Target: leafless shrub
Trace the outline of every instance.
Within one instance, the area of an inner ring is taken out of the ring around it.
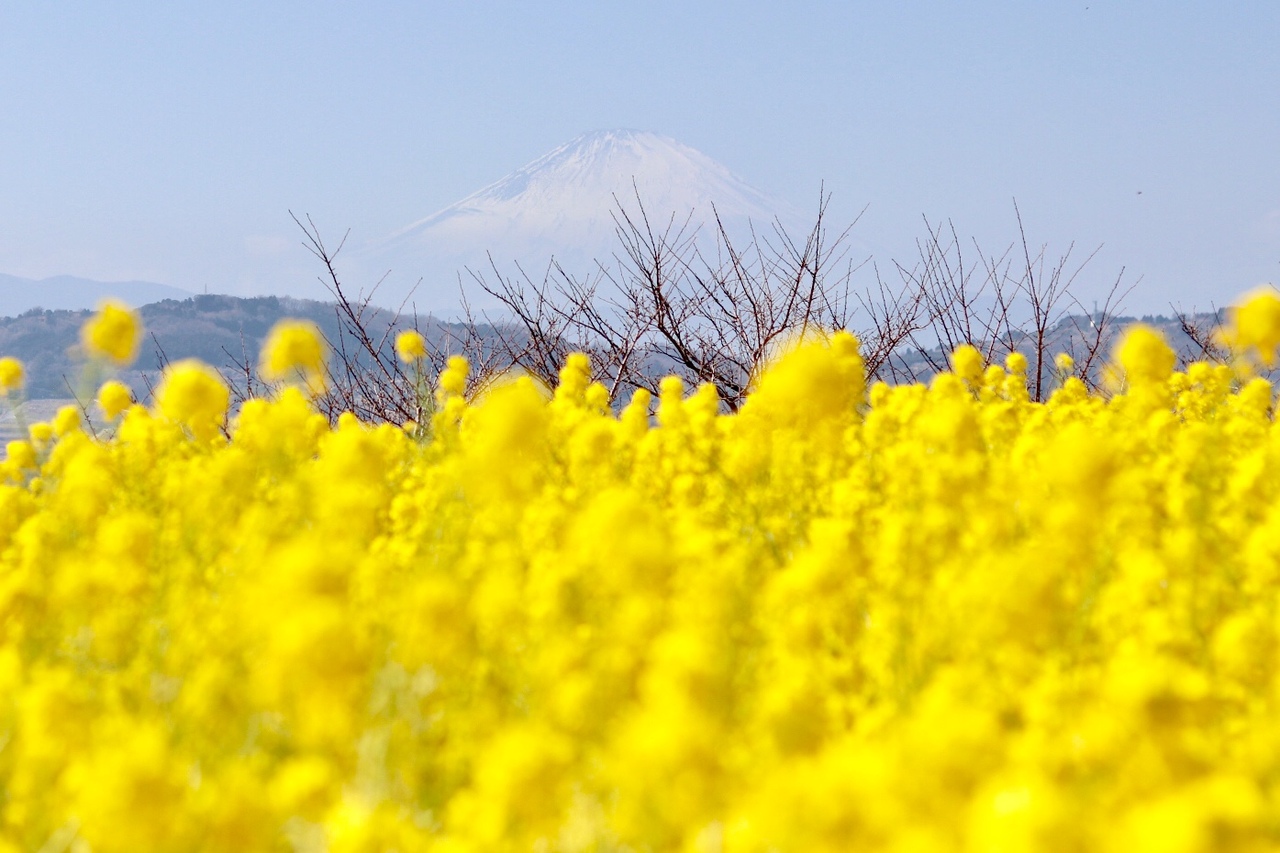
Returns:
[[[474,281],[512,317],[510,334],[499,339],[503,359],[550,383],[569,352],[585,352],[614,400],[641,387],[655,393],[663,376],[675,374],[691,384],[712,383],[728,410],[736,410],[744,400],[756,370],[783,336],[804,328],[847,329],[851,316],[851,278],[859,265],[849,260],[845,240],[848,230],[829,240],[825,222],[827,198],[821,200],[815,225],[803,241],[797,241],[777,222],[765,238],[752,231],[746,245],[739,247],[716,212],[713,246],[701,244],[690,218],[654,222],[637,196],[634,211],[619,202],[613,215],[619,247],[612,264],[598,263],[593,275],[580,279],[553,262],[539,281],[520,270],[520,278],[504,277],[491,259],[491,276],[472,271]],[[897,304],[876,302],[882,331],[875,341],[901,339]],[[872,347],[871,359],[882,359],[891,346]]]
[[[502,368],[496,365],[498,358],[488,326],[468,315],[462,324],[444,324],[431,317],[421,317],[409,306],[412,294],[393,312],[373,305],[380,282],[367,292],[350,293],[337,272],[336,260],[345,243],[346,235],[333,247],[328,246],[309,215],[304,221],[290,213],[303,234],[303,244],[324,267],[319,280],[333,298],[337,333],[325,336],[331,355],[327,368],[326,391],[314,400],[319,411],[333,422],[344,412],[351,412],[366,422],[427,423],[433,406],[433,378],[441,372],[452,354],[465,354],[471,363],[473,376],[481,378]],[[242,336],[241,353],[225,352],[233,368],[223,373],[233,391],[233,407],[273,389],[259,374],[257,363]],[[407,365],[398,359],[393,344],[398,333],[412,329],[423,335],[427,352],[424,361]]]
[[[746,246],[739,250],[718,216],[713,253],[705,252],[686,220],[655,227],[637,196],[634,214],[618,203],[615,221],[620,250],[612,267],[600,263],[593,277],[580,280],[553,263],[542,280],[505,278],[491,261],[492,277],[473,273],[476,282],[512,316],[520,339],[502,344],[503,358],[550,382],[569,351],[588,352],[600,378],[614,395],[639,387],[655,390],[661,377],[673,373],[692,383],[711,382],[730,411],[741,405],[757,367],[781,337],[802,328],[851,329],[859,333],[870,377],[893,382],[917,381],[946,369],[948,355],[960,344],[976,345],[992,363],[1017,350],[1029,357],[1031,393],[1037,401],[1048,395],[1055,353],[1066,352],[1074,358],[1078,375],[1094,385],[1120,303],[1129,290],[1121,288],[1122,269],[1101,306],[1087,311],[1072,291],[1077,278],[1096,253],[1071,266],[1072,247],[1050,267],[1044,247],[1032,250],[1015,203],[1020,239],[998,256],[965,253],[953,225],[935,227],[926,220],[928,237],[918,243],[919,261],[910,268],[896,262],[897,284],[887,283],[876,266],[873,287],[854,287],[854,274],[864,264],[849,261],[846,229],[830,240],[825,223],[828,197],[822,197],[813,229],[802,241],[795,240],[776,222],[767,240],[753,233]]]
[[[340,330],[334,341],[329,391],[319,405],[332,419],[344,410],[373,421],[423,421],[431,398],[424,390],[424,374],[438,374],[452,352],[468,355],[479,384],[510,369],[522,370],[551,386],[570,352],[584,352],[616,403],[642,387],[656,394],[663,376],[678,375],[689,384],[711,383],[728,411],[740,408],[759,369],[777,345],[800,331],[848,329],[859,334],[869,377],[893,383],[921,381],[947,368],[948,355],[960,344],[973,344],[994,364],[1016,350],[1029,358],[1029,391],[1037,401],[1052,391],[1056,353],[1072,355],[1077,375],[1096,387],[1104,354],[1114,335],[1119,307],[1130,288],[1122,288],[1122,269],[1099,306],[1087,311],[1072,289],[1097,251],[1073,265],[1071,247],[1050,265],[1046,247],[1032,248],[1015,203],[1019,239],[995,256],[965,249],[953,225],[927,225],[914,266],[893,263],[896,281],[886,281],[874,264],[872,285],[855,285],[855,275],[871,260],[850,258],[849,225],[833,237],[827,230],[828,195],[821,195],[813,228],[801,239],[793,238],[777,220],[763,236],[752,229],[742,245],[715,211],[711,239],[700,239],[691,217],[653,221],[636,192],[633,208],[615,199],[614,225],[619,248],[610,262],[598,261],[591,274],[578,277],[553,260],[539,278],[516,265],[516,276],[504,275],[491,256],[488,271],[468,271],[477,286],[500,306],[500,317],[474,311],[464,297],[464,320],[445,336],[422,330],[430,345],[425,370],[398,363],[391,348],[396,330],[419,326],[418,315],[382,311],[371,304],[377,289],[351,297],[333,265],[343,243],[330,250],[312,221],[296,219],[307,247],[324,266],[322,281],[335,300]],[[240,363],[246,388],[256,380],[247,358]]]
[[[1053,359],[1060,352],[1072,356],[1076,374],[1091,386],[1096,386],[1102,359],[1114,333],[1114,321],[1131,287],[1122,287],[1123,268],[1099,305],[1088,311],[1071,290],[1082,271],[1097,254],[1096,250],[1075,266],[1071,262],[1074,244],[1049,266],[1046,245],[1033,250],[1015,202],[1019,239],[998,255],[985,255],[974,240],[974,255],[968,255],[951,222],[944,227],[925,222],[927,237],[917,242],[919,259],[911,268],[894,263],[904,291],[918,301],[919,318],[904,327],[912,330],[888,356],[885,373],[890,381],[914,381],[947,369],[947,356],[961,344],[977,346],[989,363],[998,363],[1015,350],[1028,357],[1029,390],[1034,401],[1046,398],[1054,372]]]
[[[1223,321],[1223,312],[1215,306],[1211,306],[1211,312],[1207,314],[1184,310],[1179,306],[1170,305],[1171,309],[1186,342],[1179,354],[1181,362],[1185,364],[1195,361],[1206,361],[1217,364],[1225,364],[1231,362],[1231,352],[1215,332]]]

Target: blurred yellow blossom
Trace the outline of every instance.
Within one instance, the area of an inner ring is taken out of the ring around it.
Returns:
[[[399,333],[395,339],[395,348],[399,359],[405,363],[415,362],[423,358],[426,353],[426,341],[422,334],[414,330],[407,330]]]
[[[953,373],[971,383],[975,384],[979,383],[984,367],[984,359],[980,351],[971,344],[963,344],[955,349],[952,355]]]
[[[0,393],[8,394],[21,388],[24,380],[24,370],[22,362],[12,357],[2,357],[0,361]]]
[[[37,467],[37,454],[31,442],[24,440],[17,440],[6,443],[6,456],[9,463],[20,469],[33,469]]]
[[[1135,324],[1126,330],[1117,348],[1117,360],[1131,382],[1146,383],[1162,382],[1170,377],[1176,362],[1176,355],[1158,331],[1146,325]]]
[[[56,412],[52,424],[55,434],[59,437],[65,437],[81,428],[82,418],[82,411],[78,405],[70,404],[60,407]]]
[[[299,379],[311,390],[321,390],[324,384],[326,353],[326,346],[319,328],[312,322],[300,320],[282,320],[275,325],[269,333],[262,349],[261,362],[261,372],[268,381],[290,381]]]
[[[229,390],[217,372],[196,360],[185,360],[169,365],[156,393],[156,407],[162,415],[187,427],[199,438],[208,438],[215,434],[224,420],[229,402]]]
[[[450,396],[457,397],[462,396],[465,390],[469,367],[466,358],[461,356],[451,356],[448,360],[445,370],[440,374],[438,382],[438,393],[442,398]]]
[[[109,380],[100,387],[97,402],[107,419],[114,419],[126,410],[133,402],[133,395],[131,389],[123,383],[116,380]]]
[[[1083,376],[1065,376],[1047,403],[1032,402],[1021,355],[987,366],[978,350],[962,348],[930,384],[868,384],[857,339],[847,332],[807,333],[777,347],[739,412],[724,411],[714,388],[668,377],[615,413],[585,354],[567,358],[554,390],[512,374],[476,392],[461,356],[444,368],[430,425],[367,424],[348,411],[330,422],[297,384],[228,412],[229,391],[213,369],[191,360],[169,367],[148,410],[116,382],[98,392],[114,429],[91,436],[70,406],[4,448],[0,493],[0,850],[732,850],[1067,851],[1268,850],[1280,847],[1280,468],[1272,386],[1255,365],[1176,364],[1155,331],[1134,326],[1117,348],[1115,393],[1092,393]],[[285,373],[316,363],[303,346],[282,361]]]
[[[106,300],[100,304],[98,311],[83,325],[81,332],[81,341],[87,353],[92,357],[107,359],[120,366],[130,364],[137,357],[143,327],[137,313],[122,303],[114,300]]]
[[[1262,288],[1246,296],[1243,304],[1230,313],[1234,332],[1233,341],[1236,345],[1253,349],[1262,363],[1269,367],[1276,365],[1277,349],[1280,345],[1280,295],[1273,288]]]
[[[47,422],[38,422],[31,424],[28,428],[28,434],[33,444],[37,446],[45,446],[54,436],[54,429],[52,424]]]

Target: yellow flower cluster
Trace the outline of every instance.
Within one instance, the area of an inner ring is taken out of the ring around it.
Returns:
[[[454,358],[440,378],[430,442],[344,415],[332,429],[297,386],[245,404],[223,432],[227,390],[206,367],[175,364],[150,410],[107,388],[102,406],[122,418],[111,440],[91,439],[71,413],[7,454],[0,499],[0,850],[116,851],[665,851],[1167,851],[1276,849],[1280,841],[1280,443],[1268,382],[1202,363],[1178,373],[1160,337],[1138,328],[1118,348],[1118,392],[1099,396],[1069,377],[1044,405],[1028,401],[1025,357],[990,366],[967,348],[929,385],[868,387],[852,335],[808,336],[767,370],[738,414],[721,414],[715,392],[667,379],[656,402],[643,391],[615,415],[583,356],[570,357],[553,392],[522,377],[465,400],[466,362]],[[1252,328],[1254,346],[1280,331]]]
[[[1267,367],[1274,366],[1277,349],[1280,345],[1280,295],[1273,288],[1262,288],[1252,293],[1241,307],[1234,310],[1232,328],[1237,344],[1253,350]]]
[[[141,322],[135,311],[117,301],[108,299],[102,302],[97,313],[86,322],[82,329],[81,340],[86,353],[91,357],[105,359],[119,366],[127,365],[136,358],[140,344],[141,334]]]
[[[325,362],[326,358],[326,345],[319,329],[313,322],[302,320],[283,320],[272,328],[263,346],[260,371],[264,378],[271,382],[299,381],[312,394],[322,394],[326,386]]]
[[[426,356],[426,341],[423,335],[415,330],[407,330],[401,332],[396,336],[394,344],[398,358],[405,363],[415,363]]]
[[[24,368],[20,361],[11,357],[2,357],[0,361],[0,394],[8,395],[21,388],[24,380]]]

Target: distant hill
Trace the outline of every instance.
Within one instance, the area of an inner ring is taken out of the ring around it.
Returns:
[[[167,285],[143,281],[103,282],[64,275],[38,280],[0,274],[0,317],[14,317],[35,308],[54,310],[77,310],[92,309],[104,298],[113,297],[131,305],[143,305],[170,299],[182,300],[194,296],[191,292]]]
[[[234,382],[241,364],[256,364],[262,343],[271,327],[283,317],[313,320],[330,341],[346,340],[352,353],[351,339],[342,335],[336,304],[275,296],[246,298],[218,295],[200,295],[181,300],[168,299],[139,308],[147,332],[137,363],[120,376],[146,399],[165,362],[195,357],[223,371]],[[79,329],[92,313],[87,310],[31,310],[13,318],[0,318],[0,356],[15,356],[23,361],[27,370],[26,397],[31,400],[77,397],[90,400],[105,375],[87,375],[79,350]],[[1113,317],[1101,351],[1109,356],[1116,337],[1132,322],[1145,322],[1160,329],[1185,363],[1203,355],[1183,332],[1178,321],[1167,317]],[[896,381],[926,380],[947,363],[949,354],[939,349],[917,350],[904,346],[896,360],[902,369]],[[1049,331],[1045,353],[1069,352],[1081,356],[1090,325],[1087,316],[1066,317]],[[428,316],[417,318],[418,327],[440,350],[447,341],[460,341],[469,338],[463,325],[443,322]],[[385,340],[384,353],[390,358],[392,335],[384,335],[396,319],[394,313],[373,307],[366,313],[366,328],[376,340]],[[1209,329],[1222,315],[1197,315],[1196,324]],[[479,330],[481,340],[494,340],[492,327]],[[1029,354],[1034,350],[1030,341],[1018,341],[1020,351]],[[657,363],[656,371],[676,370],[676,365]],[[403,328],[414,321],[406,317],[397,324]]]
[[[1101,380],[1103,369],[1112,357],[1116,345],[1127,329],[1135,323],[1151,326],[1161,333],[1177,356],[1180,369],[1195,361],[1210,360],[1221,353],[1209,353],[1184,329],[1181,318],[1162,315],[1117,315],[1108,317],[1096,349],[1097,357],[1090,361],[1088,355],[1098,336],[1089,314],[1065,315],[1046,329],[1044,344],[1045,362],[1043,366],[1044,380],[1047,384],[1054,373],[1053,358],[1061,352],[1072,356],[1078,369],[1084,369],[1087,362],[1090,378],[1095,382]],[[946,369],[950,361],[950,349],[937,346],[918,348],[906,343],[893,358],[898,373],[894,381],[927,381],[940,370]],[[1203,342],[1209,340],[1211,331],[1226,321],[1226,312],[1221,310],[1213,313],[1196,313],[1187,316],[1190,327]],[[1016,333],[1012,347],[1031,359],[1036,351],[1036,343],[1027,333]],[[999,361],[1009,347],[1003,340],[993,347]],[[1034,361],[1029,367],[1029,375],[1034,383]],[[988,345],[977,340],[980,349],[986,350]]]
[[[282,297],[244,298],[220,295],[200,295],[181,300],[167,299],[139,308],[146,334],[137,363],[120,377],[144,397],[157,378],[164,362],[193,357],[234,374],[238,364],[255,363],[266,335],[275,323],[286,316],[314,321],[330,340],[339,340],[339,323],[335,304]],[[79,348],[79,329],[93,312],[86,310],[32,310],[15,317],[0,319],[0,354],[20,358],[28,369],[25,396],[31,399],[92,396],[103,376],[85,376]],[[395,319],[391,312],[370,308],[366,326],[378,337]],[[442,340],[454,326],[428,317],[418,319],[420,329],[431,339]]]

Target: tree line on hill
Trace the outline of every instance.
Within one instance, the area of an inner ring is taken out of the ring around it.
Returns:
[[[618,255],[584,278],[551,263],[542,277],[506,277],[497,269],[471,272],[476,284],[502,308],[497,318],[465,308],[457,322],[402,314],[375,307],[363,292],[352,295],[335,270],[336,254],[309,220],[298,223],[323,270],[332,301],[211,295],[153,303],[139,308],[147,334],[138,361],[120,376],[145,401],[167,362],[196,357],[222,370],[238,402],[263,390],[256,368],[259,349],[273,325],[286,316],[315,322],[331,348],[329,391],[317,403],[331,419],[346,410],[372,421],[421,421],[432,403],[428,385],[453,353],[469,357],[474,387],[514,369],[552,385],[569,352],[585,352],[616,404],[641,387],[656,394],[662,377],[674,373],[692,385],[714,384],[727,411],[741,406],[761,365],[798,330],[849,328],[860,336],[870,378],[895,383],[923,381],[947,367],[948,356],[959,344],[974,344],[992,364],[1017,350],[1029,359],[1028,381],[1033,399],[1045,399],[1063,377],[1053,358],[1060,352],[1073,356],[1073,373],[1095,388],[1117,334],[1139,318],[1122,314],[1122,270],[1100,303],[1087,310],[1073,289],[1090,256],[1074,264],[1071,249],[1051,263],[1044,247],[1033,249],[1019,223],[1019,239],[997,256],[966,248],[952,227],[930,226],[912,265],[893,263],[888,275],[871,262],[848,257],[846,231],[829,236],[822,204],[812,231],[799,240],[778,227],[740,247],[722,227],[710,252],[674,219],[654,224],[637,200],[637,209],[617,208]],[[0,321],[0,354],[20,357],[27,367],[26,397],[91,399],[101,379],[81,358],[77,334],[91,312],[35,309]],[[1141,317],[1141,321],[1159,328],[1185,361],[1223,358],[1210,333],[1222,313]],[[405,365],[395,357],[394,335],[414,327],[428,344],[425,365]]]
[[[166,362],[193,357],[220,368],[231,383],[258,382],[252,370],[261,346],[273,324],[287,317],[314,321],[327,340],[347,343],[337,362],[348,359],[357,371],[370,371],[371,360],[354,335],[343,331],[338,303],[270,296],[249,298],[221,295],[200,295],[183,301],[167,300],[139,308],[147,334],[137,362],[120,376],[143,399],[155,384]],[[16,317],[0,318],[0,353],[22,359],[27,371],[25,395],[32,399],[83,397],[84,361],[79,351],[79,329],[92,312],[33,309]],[[524,357],[513,342],[522,339],[524,348],[531,347],[530,336],[520,337],[519,320],[478,324],[444,322],[428,316],[415,321],[442,360],[450,354],[464,352],[482,339],[488,342],[487,371],[496,373],[500,350],[513,363]],[[1202,357],[1201,340],[1188,334],[1186,323],[1191,320],[1202,332],[1221,319],[1220,313],[1189,316],[1109,316],[1106,344],[1130,323],[1141,322],[1158,327],[1187,361]],[[949,351],[940,346],[904,351],[895,356],[893,372],[883,363],[877,377],[897,381],[926,380],[943,366]],[[360,322],[385,359],[394,359],[393,338],[396,331],[414,326],[414,318],[397,318],[393,312],[369,308]],[[1087,343],[1078,332],[1090,324],[1088,315],[1070,315],[1059,319],[1048,331],[1045,347],[1051,352],[1081,352]],[[648,354],[652,374],[680,373],[679,364],[657,352]],[[1021,350],[1033,344],[1028,338],[1018,338],[1012,348]],[[560,343],[559,348],[570,352],[568,343]],[[558,364],[549,356],[548,369]]]
[[[120,372],[119,378],[132,387],[140,400],[146,398],[167,362],[193,357],[219,368],[230,383],[244,394],[246,373],[256,383],[256,365],[260,349],[271,328],[284,317],[313,321],[333,347],[344,347],[358,369],[369,368],[368,354],[356,351],[345,332],[336,303],[271,296],[247,298],[223,295],[198,295],[185,300],[168,299],[137,308],[146,332],[136,363]],[[93,312],[34,308],[14,317],[0,318],[0,353],[21,359],[26,369],[25,396],[32,399],[91,397],[99,378],[86,363],[79,342],[80,328]],[[393,332],[407,324],[392,312],[368,306],[361,315],[361,322],[367,334],[378,336],[383,356],[394,358],[392,343]],[[461,325],[423,316],[413,321],[438,350],[452,349],[451,338],[461,338],[466,331]]]

